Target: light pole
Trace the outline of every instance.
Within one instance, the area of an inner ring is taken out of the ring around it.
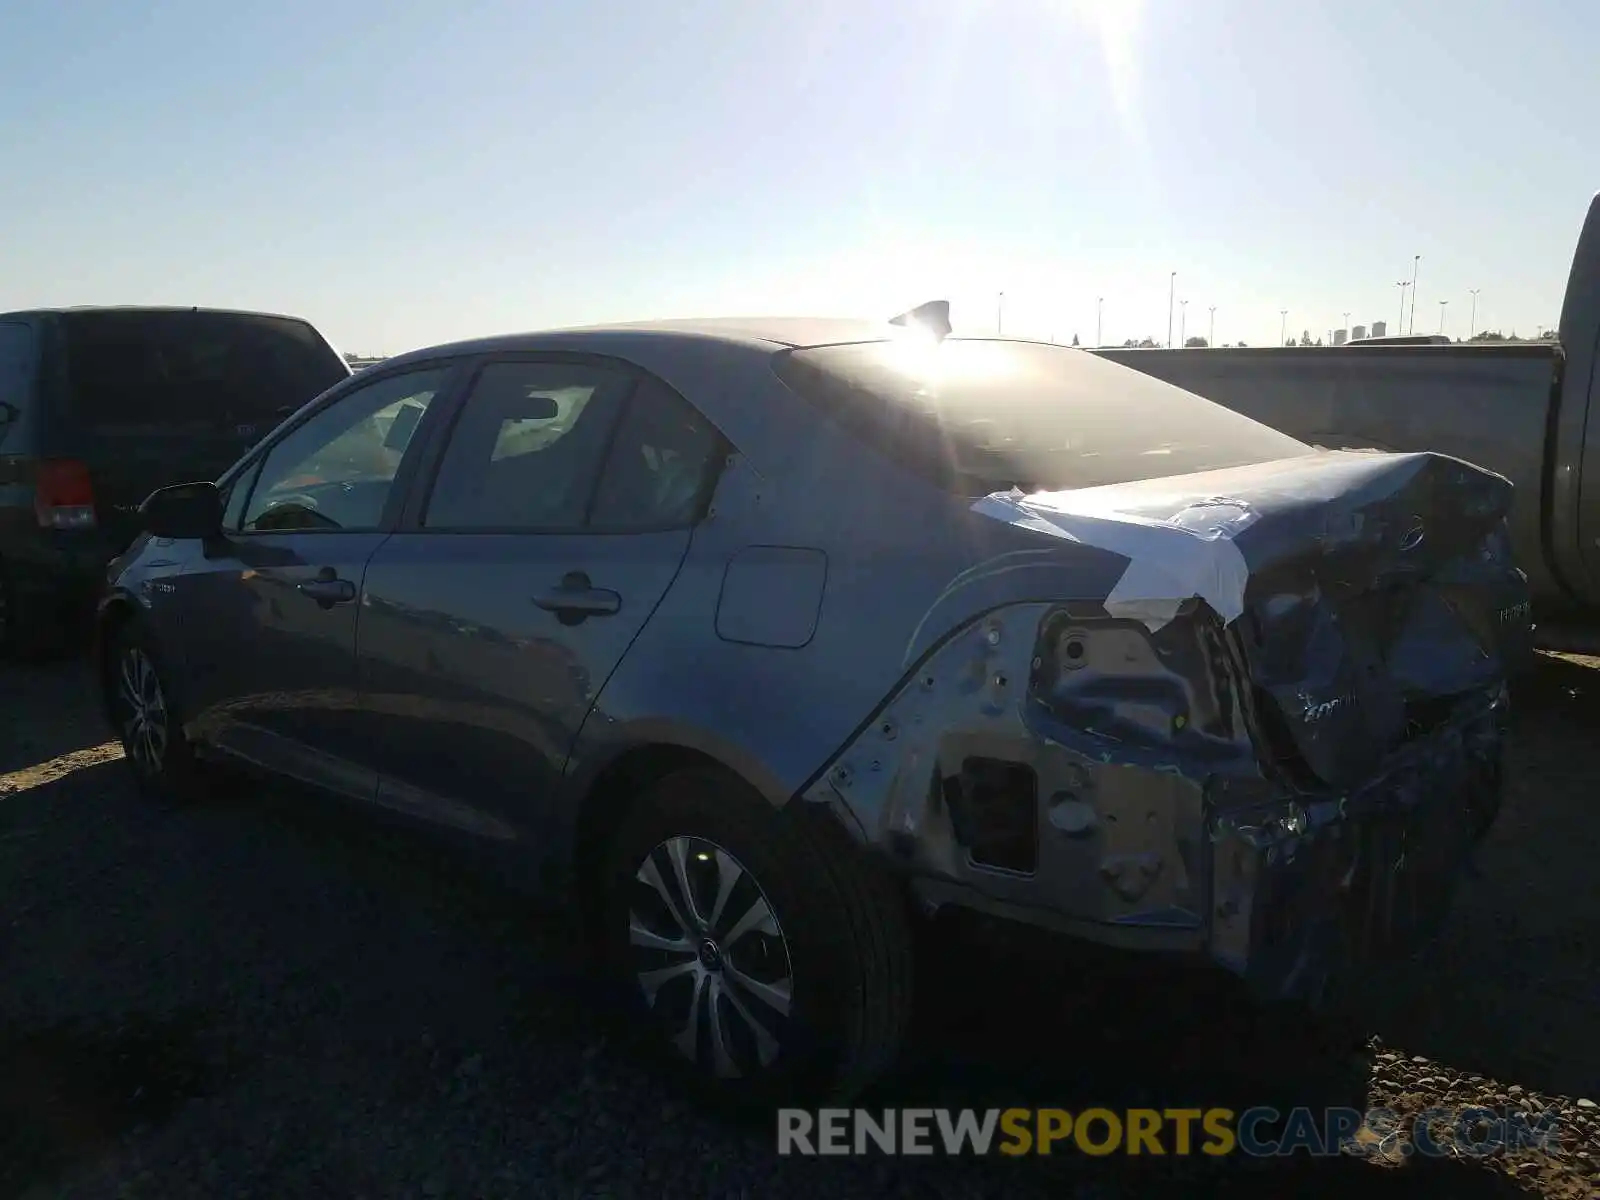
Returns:
[[[1097,315],[1096,338],[1096,346],[1100,347],[1104,345],[1103,340],[1103,296],[1097,298]]]
[[[1215,340],[1214,335],[1216,306],[1212,304],[1209,308],[1210,319],[1209,323],[1207,344],[1209,348],[1215,348]]]
[[[1469,322],[1468,341],[1476,334],[1476,313],[1477,299],[1480,289],[1475,289],[1468,290],[1472,298],[1471,305],[1471,311]]]
[[[1280,309],[1280,316],[1281,317],[1279,346],[1287,344],[1286,329],[1287,309]]]
[[[1344,328],[1346,337],[1348,340],[1350,326],[1349,319],[1350,313],[1346,311],[1343,315]]]
[[[1405,323],[1405,307],[1406,289],[1411,286],[1409,282],[1403,280],[1397,282],[1396,286],[1400,289],[1400,316],[1397,325],[1397,334],[1403,334],[1405,331],[1404,327]]]
[[[1167,348],[1171,348],[1172,344],[1173,309],[1175,294],[1175,282],[1177,271],[1172,271],[1169,282],[1169,321],[1167,341]]]
[[[1179,301],[1180,309],[1179,342],[1180,346],[1186,345],[1186,309],[1188,301]]]
[[[1445,323],[1446,307],[1449,302],[1447,298],[1439,301],[1440,311],[1440,316],[1439,333],[1443,335],[1445,328]]]
[[[1416,289],[1421,255],[1415,255],[1414,260],[1414,269],[1411,284],[1411,316],[1409,324],[1409,332],[1414,332],[1415,310],[1417,295]]]
[[[997,293],[997,335],[1003,335],[1003,309],[1004,293],[1002,291]]]

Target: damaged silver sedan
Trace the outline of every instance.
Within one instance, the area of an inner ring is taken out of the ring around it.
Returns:
[[[948,904],[1108,944],[1210,960],[1266,998],[1311,998],[1426,938],[1499,801],[1507,674],[1530,652],[1526,583],[1506,553],[1507,481],[1442,455],[1323,452],[1153,378],[1053,344],[958,338],[850,321],[718,321],[556,331],[435,347],[385,361],[340,384],[288,420],[218,481],[166,488],[145,502],[146,533],[113,568],[101,610],[98,654],[106,708],[142,786],[168,799],[202,800],[240,763],[448,835],[571,899],[633,1024],[690,1085],[722,1100],[850,1096],[892,1065],[911,1010],[912,924]]]

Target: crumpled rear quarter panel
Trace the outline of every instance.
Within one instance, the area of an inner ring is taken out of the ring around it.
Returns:
[[[1340,976],[1414,947],[1436,927],[1473,841],[1492,818],[1499,796],[1504,687],[1495,684],[1458,695],[1428,729],[1401,743],[1352,785],[1291,778],[1261,759],[1258,697],[1237,642],[1202,604],[1192,602],[1158,632],[1087,603],[1009,605],[963,627],[923,663],[804,796],[837,807],[904,872],[927,905],[952,903],[1128,948],[1202,953],[1242,977],[1263,997],[1319,997]]]

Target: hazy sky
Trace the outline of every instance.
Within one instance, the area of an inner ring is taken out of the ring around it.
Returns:
[[[190,303],[290,311],[310,317],[344,350],[377,353],[492,331],[659,316],[770,313],[889,314],[928,298],[949,297],[959,330],[994,329],[999,291],[1006,292],[1005,332],[1094,339],[1097,296],[1104,296],[1104,339],[1166,335],[1170,271],[1192,334],[1204,334],[1214,304],[1218,340],[1273,343],[1285,307],[1291,332],[1396,317],[1414,253],[1422,255],[1416,329],[1465,331],[1472,288],[1481,288],[1478,324],[1528,331],[1557,319],[1575,234],[1600,177],[1600,13],[1591,0],[734,0],[279,0],[5,1],[0,7],[0,308],[79,303]]]

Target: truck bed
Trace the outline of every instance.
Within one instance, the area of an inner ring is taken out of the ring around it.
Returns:
[[[1331,448],[1442,452],[1494,471],[1510,479],[1517,491],[1511,520],[1513,541],[1535,597],[1555,598],[1563,595],[1544,554],[1547,446],[1561,352],[1554,343],[1474,345],[1153,350],[1115,349],[1092,352],[1211,399],[1304,441]]]

